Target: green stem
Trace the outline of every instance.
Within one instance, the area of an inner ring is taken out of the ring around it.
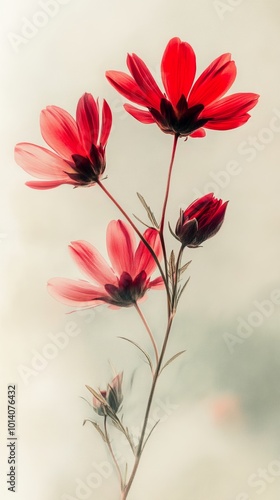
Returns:
[[[119,465],[117,461],[111,445],[110,440],[108,433],[107,426],[107,418],[105,415],[104,422],[104,429],[106,441],[107,444],[114,463],[118,474],[119,480],[120,482],[121,490],[123,490],[124,484],[123,485],[123,480],[121,472]]]

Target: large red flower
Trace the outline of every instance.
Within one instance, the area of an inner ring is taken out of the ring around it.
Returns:
[[[62,184],[71,184],[75,186],[93,185],[102,175],[106,167],[105,150],[112,123],[112,116],[110,108],[105,99],[101,110],[91,94],[85,93],[78,101],[76,113],[76,120],[66,111],[56,106],[49,106],[41,112],[40,124],[42,136],[46,142],[55,152],[34,144],[26,143],[18,143],[15,149],[15,160],[24,170],[35,177],[44,180],[27,182],[28,186],[37,189],[48,189],[56,187]]]
[[[233,129],[246,123],[250,116],[247,112],[256,105],[259,95],[252,93],[238,93],[223,97],[232,85],[236,77],[236,67],[234,61],[231,61],[231,55],[227,53],[220,56],[212,62],[194,83],[196,68],[196,56],[191,46],[177,38],[172,38],[167,45],[161,61],[161,74],[165,93],[161,91],[145,63],[135,54],[127,55],[127,66],[132,76],[118,71],[107,71],[106,76],[109,81],[119,93],[131,101],[149,109],[146,111],[125,103],[124,107],[128,112],[142,123],[157,123],[163,132],[180,136],[204,137],[205,132],[203,127],[210,129],[223,130]]]
[[[107,229],[107,250],[112,264],[111,268],[95,247],[84,241],[74,241],[70,246],[70,253],[80,268],[95,284],[82,280],[75,280],[60,278],[54,278],[49,281],[48,286],[50,292],[54,297],[68,305],[79,307],[94,307],[104,303],[117,307],[128,307],[133,305],[142,298],[149,288],[163,288],[163,281],[161,277],[151,280],[151,276],[156,267],[156,262],[142,240],[136,248],[134,232],[128,224],[119,220],[110,222]],[[155,229],[150,228],[145,231],[143,236],[154,251],[157,257],[161,258],[161,247],[159,235]]]

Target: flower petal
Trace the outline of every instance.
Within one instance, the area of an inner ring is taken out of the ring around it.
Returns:
[[[161,290],[165,288],[165,285],[162,277],[161,276],[149,282],[149,288],[152,289]]]
[[[69,164],[56,154],[40,146],[28,143],[18,143],[15,148],[15,160],[19,166],[20,166],[27,172],[36,178],[50,180],[59,180],[70,181],[69,176],[64,172],[68,171],[71,173],[75,171],[69,166]]]
[[[155,261],[152,255],[148,249],[141,240],[135,254],[135,267],[134,274],[136,277],[143,269],[146,273],[148,279],[157,266]],[[159,234],[157,230],[152,228],[150,228],[145,231],[143,236],[154,251],[159,261],[162,257],[162,249]]]
[[[102,114],[102,121],[100,138],[99,143],[104,147],[106,146],[109,135],[111,130],[112,122],[112,115],[111,110],[106,100],[103,101]]]
[[[127,65],[136,83],[145,95],[149,106],[159,109],[161,100],[164,96],[148,68],[142,59],[135,54],[127,55]]]
[[[47,181],[29,181],[25,183],[27,186],[34,189],[43,190],[51,189],[59,186],[63,184],[70,184],[75,185],[77,184],[73,181],[69,179],[68,183],[63,179],[59,179],[61,180]]]
[[[54,278],[48,281],[48,291],[53,297],[67,305],[73,306],[84,307],[95,307],[103,303],[102,297],[107,298],[107,294],[105,290],[101,288],[92,285],[86,281],[80,280],[79,281],[63,278]]]
[[[259,95],[254,93],[236,93],[219,100],[211,105],[207,106],[201,113],[200,118],[208,118],[221,120],[229,118],[235,118],[244,115],[256,105],[259,99]]]
[[[75,121],[70,114],[61,108],[54,106],[49,106],[41,112],[40,122],[42,135],[47,144],[59,154],[66,159],[71,159],[73,154],[79,154],[85,156],[87,152],[81,144],[78,129]]]
[[[217,99],[223,96],[232,85],[236,77],[236,67],[234,61],[231,61],[231,54],[227,53],[222,55],[213,61],[200,76],[193,86],[189,96],[188,103],[190,107],[198,104],[202,104],[205,106],[213,102]]]
[[[115,275],[110,267],[102,256],[94,246],[89,243],[85,241],[73,241],[69,247],[70,251],[72,257],[83,272],[89,277],[96,282],[102,285],[109,284],[117,284],[117,279]]]
[[[163,83],[168,97],[175,108],[182,95],[183,95],[187,98],[195,76],[196,68],[196,59],[195,54],[191,46],[185,42],[181,42],[180,38],[172,38],[168,43],[162,58],[161,69]]]
[[[206,132],[205,132],[204,128],[201,127],[190,134],[190,137],[195,138],[202,138],[206,136]]]
[[[129,225],[120,220],[116,221],[111,221],[107,228],[107,248],[109,257],[113,266],[113,268],[118,275],[120,277],[123,272],[127,272],[131,275],[133,274],[134,262],[135,240],[135,236],[133,231]]]
[[[89,153],[92,144],[97,144],[98,137],[99,133],[99,114],[97,105],[92,95],[86,92],[79,100],[78,102],[76,114],[76,119],[81,141],[86,151]]]
[[[146,96],[138,86],[132,77],[123,72],[111,70],[106,72],[106,76],[109,82],[120,94],[137,104],[149,107],[149,101]]]
[[[139,109],[132,105],[126,104],[124,104],[124,107],[127,112],[135,118],[141,122],[147,124],[155,123],[155,120],[151,114],[150,111],[146,111]]]
[[[248,121],[251,115],[247,113],[247,114],[244,115],[226,119],[223,120],[215,119],[206,123],[205,128],[211,129],[214,130],[228,130],[236,128],[243,125],[244,124]]]

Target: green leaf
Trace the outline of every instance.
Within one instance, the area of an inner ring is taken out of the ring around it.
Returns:
[[[188,262],[179,269],[179,272],[181,276],[189,266],[190,265],[192,261],[190,261]]]
[[[164,365],[161,369],[160,372],[161,373],[164,369],[165,368],[178,357],[185,352],[186,352],[186,350],[182,350],[184,351],[181,351],[172,356]]]
[[[149,219],[153,226],[159,229],[159,225],[151,209],[147,204],[143,196],[139,193],[137,193],[137,195],[139,199],[147,213]]]
[[[152,372],[153,374],[153,368],[151,359],[149,355],[135,342],[130,339],[129,339],[125,337],[120,336],[119,338],[127,341],[134,345],[136,347],[143,353],[147,360],[149,365]]]
[[[146,438],[142,448],[141,453],[141,455],[145,447],[147,442],[151,435],[154,430],[159,423],[160,422],[160,418],[154,425],[150,431],[147,437]]]
[[[85,419],[83,423],[84,426],[86,422],[90,422],[95,428],[101,436],[104,442],[107,443],[107,441],[106,437],[104,433],[100,427],[97,423],[98,422],[95,422],[89,419]]]

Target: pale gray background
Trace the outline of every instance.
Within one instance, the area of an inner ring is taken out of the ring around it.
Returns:
[[[236,335],[240,316],[245,322],[256,308],[255,301],[269,300],[273,290],[279,289],[280,211],[279,182],[280,89],[280,6],[278,0],[183,0],[102,1],[88,0],[69,0],[25,43],[20,44],[17,51],[9,39],[12,33],[20,35],[25,18],[30,21],[43,9],[36,0],[1,0],[1,192],[0,229],[2,326],[1,395],[1,471],[6,472],[6,384],[18,384],[18,492],[14,496],[20,500],[118,499],[115,475],[110,473],[99,487],[86,490],[79,497],[75,491],[78,481],[87,481],[98,465],[109,460],[100,439],[91,426],[82,427],[82,420],[92,413],[80,396],[88,397],[84,384],[103,386],[111,375],[108,360],[125,373],[126,409],[129,421],[136,430],[140,420],[139,405],[145,401],[149,384],[148,370],[133,347],[125,345],[117,336],[126,335],[148,347],[148,339],[133,310],[110,311],[102,307],[91,315],[67,314],[68,309],[51,298],[46,291],[46,281],[53,276],[82,277],[68,255],[67,246],[71,240],[86,239],[105,252],[105,227],[110,219],[120,216],[97,188],[73,190],[67,186],[44,192],[30,190],[23,183],[30,178],[13,161],[13,149],[16,142],[26,141],[44,145],[39,128],[39,113],[46,105],[55,104],[74,114],[78,98],[86,91],[107,99],[113,109],[114,125],[107,151],[108,167],[106,184],[129,211],[144,217],[135,193],[140,190],[159,215],[172,140],[155,126],[141,125],[122,110],[123,101],[104,79],[106,69],[125,69],[126,52],[134,52],[141,56],[158,79],[160,60],[167,41],[175,35],[191,43],[197,55],[198,74],[222,52],[231,52],[239,73],[231,91],[249,91],[261,94],[260,101],[247,125],[232,131],[209,131],[205,139],[179,142],[167,219],[175,223],[179,210],[209,188],[208,183],[233,160],[238,163],[238,175],[229,177],[223,187],[216,185],[215,194],[230,202],[225,224],[219,234],[201,249],[188,252],[192,260],[190,285],[180,305],[169,353],[186,348],[188,352],[162,375],[155,404],[164,420],[155,432],[147,448],[131,496],[131,500],[184,500],[188,498],[195,500],[275,500],[280,487],[279,405],[279,306],[274,306],[245,339],[230,351],[225,341],[225,334]],[[34,351],[41,353],[54,335],[65,329],[69,321],[81,332],[51,360],[23,381],[22,370],[31,368]],[[164,296],[151,293],[143,307],[159,342],[164,328]],[[5,477],[0,474],[1,499],[11,498],[6,490]],[[251,137],[257,137],[257,145],[250,154],[245,152]],[[132,394],[129,388],[131,374],[137,366]],[[172,407],[162,408],[168,391]],[[257,479],[263,468],[269,471],[265,479]],[[128,451],[122,445],[116,445],[123,456]]]

